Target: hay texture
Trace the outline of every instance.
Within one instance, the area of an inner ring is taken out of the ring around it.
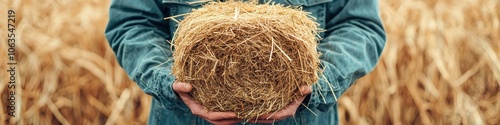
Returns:
[[[4,17],[0,21],[0,33],[0,39],[4,40],[8,39],[6,31],[7,19],[7,9],[16,10],[16,50],[17,72],[15,89],[8,89],[7,78],[7,41],[0,43],[0,71],[0,95],[1,99],[0,104],[0,125],[106,125],[146,124],[151,103],[151,97],[143,92],[127,75],[117,61],[112,50],[105,38],[104,33],[108,18],[109,1],[93,0],[49,0],[42,2],[35,0],[25,0],[21,1],[0,1],[0,17]],[[9,106],[8,95],[13,90],[16,95],[16,116],[12,117],[7,114],[7,106]]]
[[[319,55],[316,49],[318,39],[317,35],[318,25],[307,13],[295,8],[279,5],[263,4],[259,5],[245,2],[211,2],[187,15],[180,23],[173,40],[175,50],[173,54],[174,63],[172,68],[174,74],[178,81],[192,84],[194,89],[191,93],[195,100],[205,107],[209,111],[236,112],[239,118],[252,118],[267,113],[271,113],[281,109],[302,95],[298,89],[303,85],[312,85],[317,82],[319,70]]]
[[[414,1],[380,0],[381,15],[387,31],[387,43],[380,61],[372,73],[358,80],[339,100],[339,112],[341,124],[352,125],[383,125],[387,124],[402,125],[416,124],[429,125],[498,125],[500,121],[500,9],[500,0],[480,0],[476,1],[462,0],[432,0]]]

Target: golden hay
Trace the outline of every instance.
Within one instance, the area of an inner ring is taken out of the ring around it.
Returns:
[[[174,74],[178,81],[189,83],[193,85],[192,97],[209,111],[235,112],[239,118],[255,118],[266,113],[274,112],[284,107],[302,95],[298,89],[303,85],[311,85],[317,82],[319,69],[319,55],[316,50],[318,25],[315,21],[308,17],[308,13],[280,5],[258,4],[242,2],[212,2],[186,15],[184,20],[180,22],[173,41],[175,50],[173,54],[174,64],[172,68]]]
[[[474,125],[485,124],[500,124],[500,60],[500,0],[480,0],[476,1],[462,0],[435,0],[413,1],[383,0],[380,7],[383,20],[386,25],[388,39],[382,58],[374,71],[360,80],[347,91],[339,100],[340,106],[339,112],[343,124],[393,124],[397,125],[416,124],[470,124]]]
[[[145,123],[148,115],[151,97],[142,92],[128,77],[117,62],[104,36],[104,31],[107,20],[108,3],[98,0],[54,0],[41,2],[36,0],[25,0],[21,1],[6,1],[0,4],[0,14],[6,14],[6,9],[16,10],[16,35],[17,39],[16,46],[19,78],[17,78],[16,99],[18,106],[15,110],[20,114],[12,118],[5,113],[0,114],[1,124],[39,124],[43,125],[60,124],[115,124]],[[1,100],[0,106],[3,112],[8,103],[6,99],[9,91],[6,86],[8,84],[2,84],[0,88]],[[2,73],[6,73],[4,65],[6,64],[3,52],[7,52],[2,41],[0,47]],[[5,16],[1,16],[1,31],[0,38],[4,41],[7,36],[3,27],[7,24]],[[0,74],[0,83],[6,83],[4,75]]]

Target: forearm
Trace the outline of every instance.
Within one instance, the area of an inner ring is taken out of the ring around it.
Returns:
[[[313,107],[317,107],[321,109],[328,109],[336,103],[338,97],[342,94],[359,78],[373,70],[379,59],[383,48],[385,44],[385,32],[379,16],[379,12],[378,1],[372,0],[345,0],[343,8],[334,16],[326,22],[326,26],[325,38],[321,40],[318,46],[318,51],[322,53],[320,57],[324,77],[321,76],[319,81],[312,94],[310,103]],[[335,91],[335,95],[331,93]]]
[[[160,1],[154,1],[150,0],[146,1],[122,0],[113,0],[111,4],[109,15],[110,15],[108,26],[106,30],[106,36],[114,52],[119,63],[124,69],[132,80],[134,80],[143,91],[152,96],[164,105],[169,105],[165,108],[171,108],[177,104],[179,108],[183,104],[174,93],[172,89],[172,85],[175,79],[171,74],[171,68],[172,60],[168,60],[173,55],[170,49],[170,45],[166,42],[166,39],[170,39],[171,35],[167,32],[168,24],[162,19],[166,16],[161,11],[161,5]]]

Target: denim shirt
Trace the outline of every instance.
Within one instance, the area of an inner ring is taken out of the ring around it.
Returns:
[[[356,80],[373,70],[385,45],[385,32],[380,18],[378,1],[374,0],[273,0],[273,2],[287,5],[302,6],[304,11],[309,11],[315,17],[321,28],[326,29],[319,35],[323,38],[318,45],[317,50],[322,53],[320,57],[323,73],[325,77],[319,80],[317,85],[313,86],[313,91],[303,102],[312,112],[301,105],[294,116],[275,123],[284,125],[295,124],[322,125],[333,125],[338,124],[337,104],[336,99],[342,95]],[[131,79],[135,81],[142,90],[153,97],[148,124],[186,125],[191,124],[202,125],[210,123],[192,114],[189,109],[173,91],[172,86],[175,79],[171,73],[172,59],[172,50],[169,42],[172,38],[177,26],[176,22],[172,20],[164,20],[164,18],[189,12],[193,9],[201,7],[201,4],[187,4],[196,0],[112,0],[109,12],[109,20],[105,34],[110,45],[114,51],[119,64],[123,67]]]

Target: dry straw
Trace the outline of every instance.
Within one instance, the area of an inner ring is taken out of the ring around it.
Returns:
[[[343,124],[393,124],[397,125],[416,124],[444,124],[448,125],[465,124],[475,125],[500,123],[500,76],[500,56],[500,0],[479,0],[475,1],[463,0],[425,0],[421,1],[403,0],[382,0],[380,5],[383,19],[387,32],[388,40],[382,58],[374,71],[367,76],[361,79],[339,100],[340,106],[339,112]]]
[[[104,36],[104,31],[107,20],[107,12],[109,5],[99,0],[51,0],[42,2],[34,0],[25,0],[21,1],[0,1],[1,31],[0,37],[2,41],[0,47],[1,61],[0,84],[1,103],[0,124],[39,124],[43,125],[60,124],[66,125],[71,124],[83,125],[118,124],[134,124],[145,123],[148,115],[151,98],[142,92],[128,77],[117,62]],[[8,116],[5,109],[8,103],[6,99],[9,91],[14,89],[8,89],[4,75],[6,66],[5,56],[7,51],[4,44],[7,37],[5,27],[7,23],[6,9],[16,10],[16,36],[17,66],[18,72],[16,92],[17,116],[13,117]]]
[[[173,40],[175,50],[173,54],[174,64],[172,68],[174,74],[178,81],[186,82],[192,84],[194,88],[191,93],[195,100],[204,106],[207,110],[212,111],[236,112],[239,118],[253,118],[266,113],[271,113],[281,109],[302,95],[298,89],[303,85],[311,85],[318,81],[319,63],[319,55],[316,50],[318,25],[312,18],[308,17],[308,13],[293,8],[280,5],[262,4],[258,5],[253,3],[239,2],[212,2],[186,15],[180,23]]]

